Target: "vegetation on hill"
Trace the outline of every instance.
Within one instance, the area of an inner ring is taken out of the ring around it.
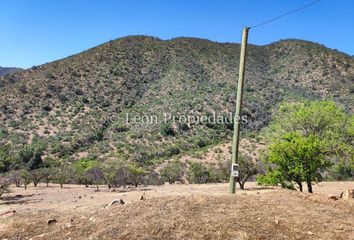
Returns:
[[[186,38],[178,38],[167,41],[145,36],[133,36],[112,41],[67,58],[8,75],[0,78],[0,172],[24,169],[31,171],[39,167],[60,169],[55,179],[61,182],[67,181],[66,177],[79,160],[88,159],[96,163],[117,162],[125,162],[131,171],[130,176],[139,180],[144,171],[153,171],[155,165],[165,160],[188,153],[204,149],[221,142],[231,141],[232,123],[226,120],[234,110],[236,82],[239,57],[239,44],[217,43],[202,39]],[[243,115],[243,132],[255,134],[270,122],[272,113],[280,102],[305,99],[317,99],[332,98],[348,112],[352,111],[353,102],[354,58],[326,48],[318,44],[296,40],[287,40],[264,46],[249,46]],[[218,122],[184,121],[186,116],[213,118],[214,115],[223,120]],[[100,173],[93,170],[88,175],[97,177]]]

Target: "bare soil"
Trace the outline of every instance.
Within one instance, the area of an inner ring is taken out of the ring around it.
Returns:
[[[10,194],[5,195],[0,202],[0,239],[145,239],[347,239],[354,239],[354,200],[332,200],[328,196],[337,196],[345,189],[354,188],[354,182],[326,182],[314,186],[315,194],[301,193],[294,191],[257,186],[253,183],[248,183],[246,191],[238,191],[236,195],[228,195],[227,184],[181,185],[148,186],[139,188],[117,189],[113,192],[102,186],[100,191],[96,192],[93,187],[89,188],[75,185],[67,185],[62,189],[55,185],[49,187],[41,186],[36,188],[31,187],[26,191],[22,188],[12,188]],[[123,199],[126,204],[106,207],[113,199]],[[47,220],[52,218],[57,219],[56,223],[48,225]],[[144,200],[139,199],[144,194]]]

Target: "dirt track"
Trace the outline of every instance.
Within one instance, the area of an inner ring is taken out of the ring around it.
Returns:
[[[180,185],[144,188],[146,201],[138,200],[143,191],[132,191],[123,193],[113,192],[95,192],[91,189],[86,189],[76,186],[70,186],[62,191],[51,187],[52,193],[48,195],[48,189],[29,190],[41,192],[42,195],[30,195],[27,200],[34,200],[41,197],[42,201],[22,203],[17,206],[9,204],[5,205],[7,210],[16,209],[16,213],[2,216],[2,222],[11,225],[4,228],[1,232],[2,238],[15,239],[28,239],[37,235],[34,239],[167,239],[347,239],[354,239],[354,201],[332,200],[328,198],[327,194],[336,195],[340,188],[347,188],[354,185],[350,183],[324,183],[323,187],[315,186],[315,190],[324,194],[309,194],[277,189],[260,189],[252,184],[247,186],[252,190],[239,192],[235,197],[227,195],[227,184],[203,185]],[[123,198],[128,204],[104,208],[104,205],[116,198]],[[57,218],[58,222],[48,226],[45,221],[51,217]],[[6,209],[1,205],[0,214]],[[85,192],[85,196],[77,197]],[[53,193],[58,191],[58,196]]]

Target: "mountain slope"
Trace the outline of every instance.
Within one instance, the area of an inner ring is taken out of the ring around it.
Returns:
[[[21,70],[20,68],[4,67],[0,67],[0,77],[3,76],[8,75],[6,74],[10,74],[17,71]]]
[[[205,123],[185,122],[183,116],[204,116],[209,117],[215,114],[225,119],[233,112],[236,98],[235,94],[239,55],[239,44],[223,44],[195,38],[178,38],[167,41],[145,36],[135,36],[115,40],[67,58],[6,76],[0,79],[0,141],[21,144],[32,141],[45,140],[47,154],[56,157],[111,157],[142,162],[152,162],[230,139],[232,126],[229,122],[215,123]],[[284,40],[265,46],[250,46],[248,54],[243,114],[246,120],[243,126],[244,131],[260,130],[269,120],[272,112],[279,102],[285,99],[318,98],[332,98],[348,110],[352,111],[353,102],[354,58],[310,42],[295,40]],[[166,116],[176,116],[175,120],[164,121]],[[139,117],[146,116],[146,118],[135,121]]]

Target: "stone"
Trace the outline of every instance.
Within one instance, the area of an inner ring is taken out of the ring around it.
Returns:
[[[340,199],[336,196],[329,196],[329,199],[334,200],[338,200]]]
[[[109,205],[108,203],[108,206],[119,205],[124,205],[125,203],[123,199],[115,199],[117,200],[113,200]]]
[[[354,189],[346,189],[348,190],[343,191],[340,196],[342,199],[350,199],[354,198]]]
[[[50,219],[48,219],[47,222],[48,225],[50,225],[57,222],[58,221],[54,218]]]
[[[65,226],[65,228],[69,229],[70,228],[74,225],[71,223],[67,223]]]

